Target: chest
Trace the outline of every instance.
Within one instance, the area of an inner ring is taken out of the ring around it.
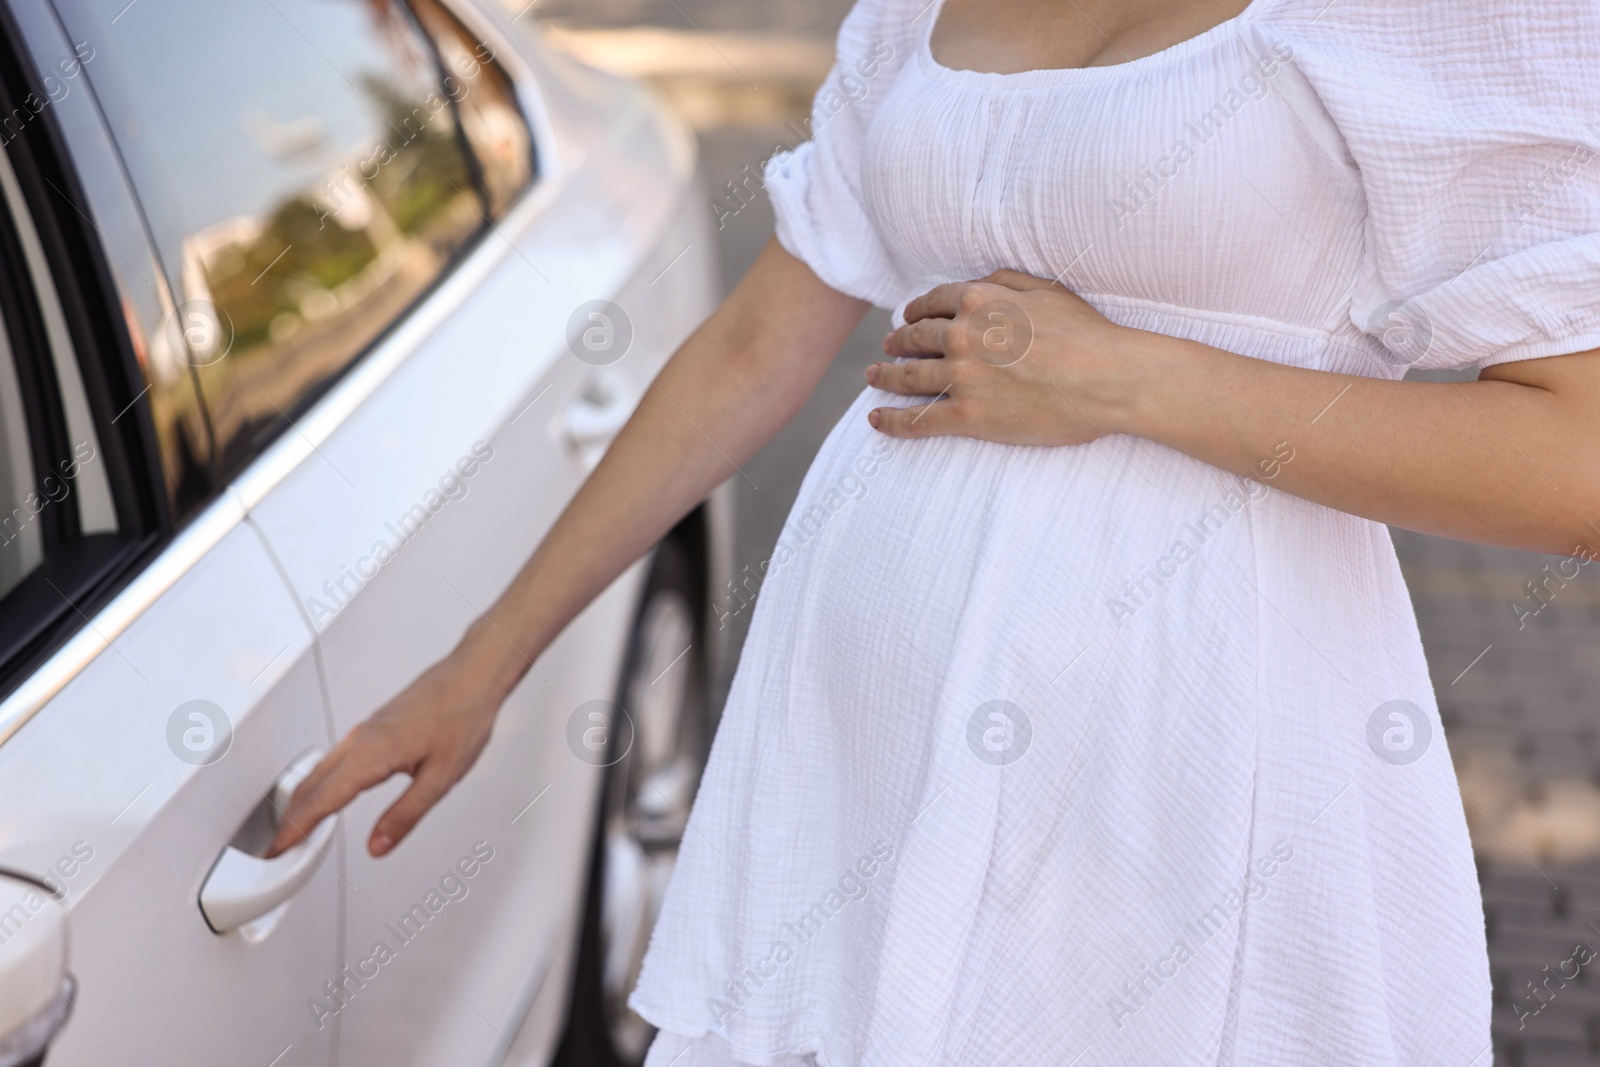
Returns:
[[[1199,35],[1244,11],[1250,0],[937,0],[935,19],[929,40],[930,51],[944,67],[979,72],[1011,73],[1032,70],[1109,66],[1148,56]]]
[[[926,36],[889,85],[870,121],[864,147],[862,190],[876,210],[883,237],[910,276],[974,278],[1005,266],[1062,280],[1081,293],[1118,294],[1139,300],[1271,316],[1315,286],[1330,292],[1330,312],[1360,254],[1365,209],[1358,172],[1338,154],[1338,135],[1292,64],[1292,48],[1220,28],[1210,36],[1120,67],[1036,70],[1010,75],[947,68],[933,58]]]

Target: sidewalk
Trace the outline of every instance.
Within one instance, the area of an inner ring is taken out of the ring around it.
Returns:
[[[1585,565],[1575,579],[1560,586],[1557,558],[1476,546],[1394,530],[1394,540],[1412,592],[1475,847],[1484,899],[1496,1003],[1494,1019],[1495,1063],[1504,1067],[1553,1067],[1600,1062],[1600,979],[1590,973],[1600,967],[1600,751],[1596,747],[1597,704],[1600,700],[1600,567]],[[1513,610],[1514,601],[1536,609],[1525,584],[1550,575],[1548,605],[1530,616]]]

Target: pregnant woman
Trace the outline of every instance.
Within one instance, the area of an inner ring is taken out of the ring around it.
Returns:
[[[415,780],[373,831],[371,851],[387,852],[473,763],[530,649],[543,649],[584,605],[792,417],[870,304],[895,310],[884,358],[817,456],[772,561],[633,1006],[661,1029],[649,1065],[1490,1065],[1490,988],[1481,905],[1463,810],[1409,599],[1384,525],[1593,559],[1600,538],[1600,13],[1591,0],[1252,0],[859,0],[840,31],[837,62],[813,109],[814,140],[768,164],[778,234],[728,300],[678,352],[600,466],[483,624],[341,745],[297,795],[289,818],[305,827],[396,772]],[[1475,372],[1402,380],[1408,369]]]

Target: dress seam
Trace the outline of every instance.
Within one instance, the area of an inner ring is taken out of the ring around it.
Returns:
[[[961,942],[960,961],[964,963],[970,954],[975,919],[982,909],[983,887],[987,887],[992,870],[995,851],[995,829],[999,814],[999,786],[997,785],[988,843],[988,851],[978,902],[967,919],[967,927]],[[974,550],[975,565],[971,568],[960,606],[954,616],[959,619],[967,618],[966,611],[989,545],[995,532],[991,526],[986,526]],[[942,1022],[935,1041],[935,1047],[942,1049],[952,1022],[952,1009],[958,993],[954,989],[945,1002]],[[954,671],[956,650],[953,646],[939,684],[938,700],[943,703],[950,677]],[[986,505],[992,504],[1001,481],[997,471],[991,479],[985,498]],[[1005,767],[995,768],[1003,774]],[[958,966],[957,973],[964,973]]]
[[[1261,646],[1263,597],[1257,585],[1252,602],[1254,664],[1251,709],[1254,723],[1251,736],[1253,748],[1251,789],[1249,804],[1249,828],[1245,836],[1245,877],[1230,986],[1230,1000],[1235,1006],[1230,1020],[1225,1013],[1223,1033],[1219,1035],[1219,1044],[1214,1062],[1217,1067],[1228,1067],[1222,1057],[1224,1047],[1229,1048],[1232,1061],[1243,1008],[1248,929],[1252,910],[1249,881],[1257,851],[1256,842],[1259,825],[1259,799],[1262,695],[1263,691]],[[1245,528],[1250,544],[1249,556],[1255,582],[1262,582],[1260,546],[1255,516],[1245,508]]]
[[[1265,317],[1203,308],[1118,294],[1101,293],[1090,290],[1082,290],[1075,294],[1092,304],[1176,315],[1183,318],[1263,331],[1299,340],[1323,342],[1337,344],[1352,344],[1354,340],[1336,330],[1315,326],[1308,326]]]

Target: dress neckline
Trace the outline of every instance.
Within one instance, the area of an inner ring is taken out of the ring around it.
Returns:
[[[927,70],[941,77],[985,88],[1028,88],[1065,83],[1107,79],[1145,70],[1209,46],[1236,32],[1241,25],[1268,4],[1269,0],[1252,0],[1237,14],[1199,33],[1151,54],[1115,64],[1075,67],[1043,68],[1008,73],[979,71],[946,67],[932,54],[931,37],[943,7],[944,0],[931,0],[919,18],[927,19],[918,31],[914,58]]]

